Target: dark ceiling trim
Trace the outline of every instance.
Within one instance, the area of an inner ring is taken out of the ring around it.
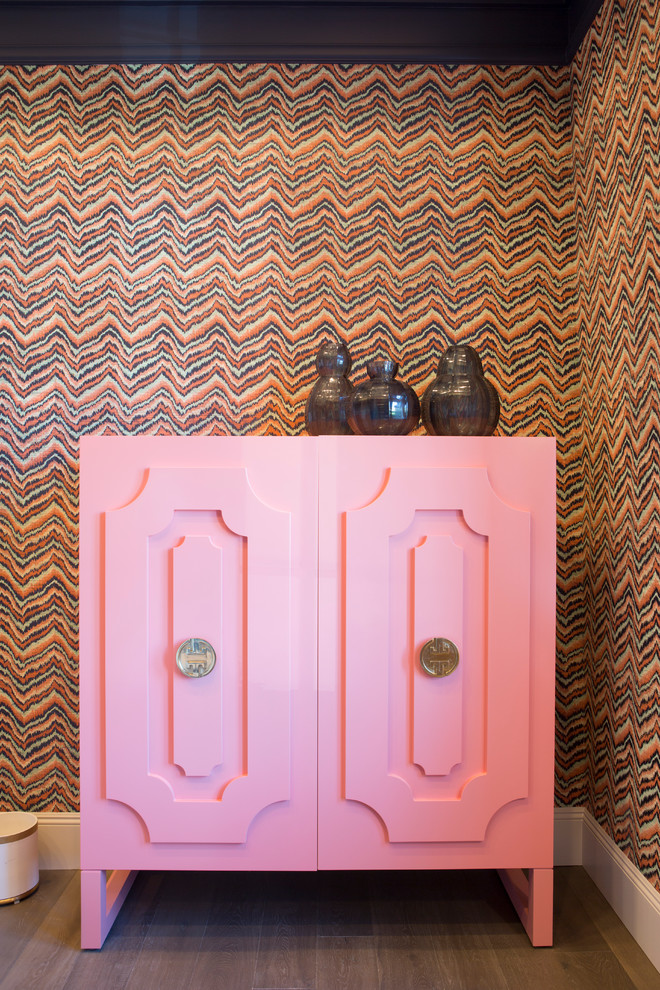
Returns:
[[[568,42],[565,61],[567,65],[576,54],[585,36],[593,22],[604,0],[584,0],[580,3],[569,3],[568,36]]]
[[[0,1],[0,64],[62,64],[168,62],[398,62],[562,65],[571,59],[602,0],[419,0],[304,0],[197,0],[92,0],[22,0],[15,2]]]

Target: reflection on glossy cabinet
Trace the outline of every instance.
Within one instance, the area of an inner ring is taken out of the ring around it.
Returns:
[[[81,442],[80,644],[81,650],[81,835],[83,947],[100,947],[137,869],[384,869],[493,867],[499,869],[535,945],[551,942],[555,576],[554,440],[547,438],[186,437],[88,438]]]

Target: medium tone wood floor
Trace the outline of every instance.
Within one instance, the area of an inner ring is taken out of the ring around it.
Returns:
[[[532,949],[495,872],[266,874],[140,873],[101,952],[79,951],[79,875],[73,871],[43,871],[38,892],[20,903],[0,907],[0,990],[171,990],[254,990],[549,990],[660,990],[660,977],[581,867],[555,870],[555,946],[550,949]]]

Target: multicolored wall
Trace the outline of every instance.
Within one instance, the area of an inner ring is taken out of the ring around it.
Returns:
[[[598,141],[589,107],[603,107],[601,143],[611,130],[608,116],[621,126],[656,127],[658,100],[632,118],[624,114],[611,90],[625,83],[630,99],[645,101],[636,89],[646,56],[638,47],[624,59],[611,38],[622,9],[609,1],[571,68],[305,65],[0,68],[0,808],[75,811],[77,807],[77,450],[81,433],[301,433],[305,400],[314,378],[314,355],[328,333],[341,333],[354,355],[354,380],[362,379],[366,358],[385,351],[400,360],[401,373],[421,394],[448,342],[469,342],[478,348],[503,400],[500,431],[557,435],[559,439],[558,803],[586,804],[660,887],[652,825],[637,826],[645,812],[649,770],[658,764],[640,760],[645,704],[658,689],[652,658],[659,644],[653,628],[654,504],[646,498],[658,452],[649,453],[655,423],[649,388],[655,371],[656,282],[648,282],[646,303],[621,291],[620,272],[634,266],[639,239],[611,252],[602,287],[596,234],[604,173],[628,166]],[[619,194],[651,242],[651,224],[639,202],[644,182],[636,180]],[[619,183],[603,206],[618,244],[631,235],[617,220]],[[636,32],[650,4],[627,3]],[[619,718],[630,715],[631,736],[618,740]],[[619,791],[620,769],[629,767],[630,788]],[[632,538],[642,526],[646,541],[639,555]],[[624,151],[636,139],[627,133],[617,147]],[[603,59],[612,82],[603,93]],[[642,397],[636,375],[649,383]]]
[[[564,793],[570,802],[584,804],[638,867],[660,889],[660,159],[660,5],[652,0],[608,0],[571,67],[571,140],[576,229],[577,299],[574,336],[581,357],[576,430],[572,443],[572,472],[583,503],[575,506],[569,539],[571,572],[565,598],[573,633],[565,645],[560,711],[571,714],[573,729],[558,773],[569,783]]]

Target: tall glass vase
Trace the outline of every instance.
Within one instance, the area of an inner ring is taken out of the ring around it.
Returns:
[[[307,432],[313,436],[328,434],[337,435],[349,434],[351,430],[348,421],[349,408],[352,386],[348,378],[351,366],[351,358],[345,344],[339,340],[325,342],[317,353],[316,366],[319,377],[313,386],[307,401],[305,411],[305,421]]]

